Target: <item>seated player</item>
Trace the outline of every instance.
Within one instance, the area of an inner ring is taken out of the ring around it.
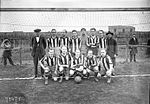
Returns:
[[[44,56],[39,62],[40,66],[44,69],[44,74],[45,84],[48,84],[48,77],[50,76],[55,80],[53,81],[57,81],[57,76],[56,78],[57,70],[57,59],[55,55],[54,57],[54,50],[50,49],[47,54],[47,55]]]
[[[106,50],[104,49],[102,49],[101,52],[101,57],[100,57],[98,62],[100,69],[101,76],[105,76],[106,75],[108,79],[107,82],[108,83],[112,82],[111,81],[111,77],[114,71],[113,64],[111,59],[109,55],[106,54]]]
[[[71,56],[69,52],[68,51],[66,46],[62,46],[60,56],[59,54],[58,63],[58,72],[60,79],[59,83],[60,81],[61,83],[64,76],[66,80],[69,80],[69,70],[71,62]]]
[[[70,76],[74,76],[78,75],[82,77],[84,73],[85,75],[86,73],[84,67],[83,68],[84,57],[80,52],[80,50],[76,50],[75,55],[76,56],[72,57],[71,64]]]
[[[99,78],[100,74],[97,64],[97,61],[95,55],[93,55],[93,51],[91,50],[89,50],[87,54],[87,56],[84,61],[86,61],[84,63],[84,67],[85,67],[88,75],[88,79],[90,75],[94,72],[94,77],[95,81],[98,81],[98,76]]]

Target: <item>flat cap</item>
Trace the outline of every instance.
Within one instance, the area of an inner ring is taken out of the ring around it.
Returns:
[[[40,32],[42,30],[40,29],[35,29],[34,32]]]

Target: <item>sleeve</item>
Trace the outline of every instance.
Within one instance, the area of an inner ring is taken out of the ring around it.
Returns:
[[[33,46],[34,37],[31,38],[30,47],[34,47]]]
[[[89,46],[90,46],[89,42],[90,44],[90,37],[87,37],[87,42],[86,42],[88,47]]]
[[[43,37],[43,45],[44,49],[46,49],[46,45],[47,46],[45,37]]]

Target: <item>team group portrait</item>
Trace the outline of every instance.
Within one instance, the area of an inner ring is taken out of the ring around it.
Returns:
[[[73,9],[61,11],[56,9],[50,9],[47,11],[42,10],[38,12],[33,9],[33,11],[22,10],[26,12],[18,11],[8,12],[4,9],[1,13],[0,34],[0,104],[148,104],[149,100],[149,90],[150,86],[149,82],[150,78],[150,26],[149,22],[150,12],[142,9],[139,11],[98,11],[94,11],[90,9],[82,11]]]

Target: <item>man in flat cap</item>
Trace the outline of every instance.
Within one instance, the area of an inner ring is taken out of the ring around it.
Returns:
[[[91,28],[90,31],[90,35],[87,40],[87,44],[88,50],[92,50],[94,55],[98,55],[98,40],[99,40],[97,36],[96,35],[96,29],[95,28]]]
[[[41,61],[41,58],[45,55],[46,43],[45,37],[43,37],[40,33],[41,29],[35,29],[34,31],[36,35],[32,38],[31,43],[31,47],[32,51],[31,54],[33,58],[34,65],[35,69],[35,79],[37,77],[38,73],[38,63],[40,59]],[[44,71],[41,67],[41,73],[43,77]]]
[[[107,43],[107,51],[106,49],[107,54],[111,57],[113,65],[113,68],[116,64],[116,60],[115,62],[116,58],[117,54],[118,55],[117,51],[118,52],[117,46],[117,42],[114,38],[113,40],[113,33],[109,31],[109,32],[105,34],[108,36],[106,43]]]
[[[132,47],[134,46],[129,46],[130,54],[130,61],[131,63],[133,59],[135,63],[136,61],[136,54],[138,53],[137,46]],[[136,34],[133,34],[131,39],[129,41],[129,45],[138,45],[139,44],[138,40],[135,35]]]

